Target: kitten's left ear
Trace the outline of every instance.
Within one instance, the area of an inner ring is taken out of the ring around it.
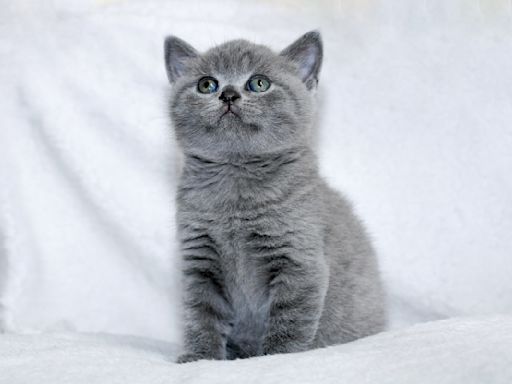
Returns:
[[[319,31],[312,31],[305,34],[281,52],[280,55],[285,57],[296,65],[299,71],[299,75],[308,89],[316,88],[318,81],[318,77],[322,63],[323,51],[321,37]]]
[[[168,78],[171,84],[175,82],[185,72],[187,61],[198,57],[199,53],[190,45],[183,40],[174,36],[168,36],[165,40],[164,46],[165,64]]]

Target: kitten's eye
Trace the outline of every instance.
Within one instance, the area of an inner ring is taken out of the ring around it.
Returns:
[[[204,77],[199,80],[198,85],[197,87],[199,92],[206,94],[213,93],[217,91],[218,87],[218,81],[212,77]]]
[[[253,92],[264,92],[268,90],[271,84],[270,80],[269,80],[265,77],[261,75],[256,75],[251,78],[247,83],[247,89]]]

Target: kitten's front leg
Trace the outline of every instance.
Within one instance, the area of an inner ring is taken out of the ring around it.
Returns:
[[[303,351],[309,348],[316,334],[323,307],[327,282],[327,273],[322,273],[320,268],[300,264],[291,257],[284,255],[273,259],[269,265],[271,277],[270,284],[270,296],[271,300],[269,316],[268,330],[263,343],[263,350],[264,354],[286,353]]]
[[[212,241],[208,235],[192,236],[190,240],[183,243],[185,297],[184,301],[185,319],[185,336],[184,340],[185,352],[178,358],[177,363],[184,363],[203,359],[218,360],[226,358],[226,336],[228,331],[231,308],[226,296],[223,281],[223,276],[220,266],[217,253]]]

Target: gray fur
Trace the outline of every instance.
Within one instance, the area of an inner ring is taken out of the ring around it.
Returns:
[[[167,73],[173,89],[170,101],[170,111],[177,139],[183,151],[185,160],[177,196],[177,220],[183,260],[185,323],[185,351],[178,361],[187,362],[202,359],[228,359],[300,351],[349,341],[381,331],[385,324],[384,300],[375,256],[362,224],[354,215],[350,204],[327,185],[319,175],[316,156],[310,146],[314,112],[314,95],[322,58],[322,45],[318,32],[309,32],[278,55],[266,47],[241,40],[230,41],[200,54],[180,39],[173,37],[166,38],[165,49]],[[266,75],[272,82],[267,92],[251,93],[244,85],[253,74]],[[203,94],[197,91],[197,81],[206,75],[218,79],[219,88],[214,94]],[[230,106],[237,115],[229,113],[221,117],[228,107],[218,97],[225,88],[236,90],[242,96]]]

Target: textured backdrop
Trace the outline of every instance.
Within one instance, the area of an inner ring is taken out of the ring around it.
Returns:
[[[325,60],[320,80],[318,142],[322,171],[331,183],[348,194],[373,235],[393,307],[392,318],[394,326],[452,316],[512,312],[512,49],[511,6],[509,1],[440,0],[432,1],[260,1],[142,1],[0,1],[0,327],[11,331],[74,330],[133,334],[174,341],[179,335],[179,277],[173,230],[174,194],[178,158],[166,114],[167,82],[163,65],[162,38],[172,32],[203,50],[226,39],[243,37],[281,49],[307,30],[320,28],[325,42]]]

